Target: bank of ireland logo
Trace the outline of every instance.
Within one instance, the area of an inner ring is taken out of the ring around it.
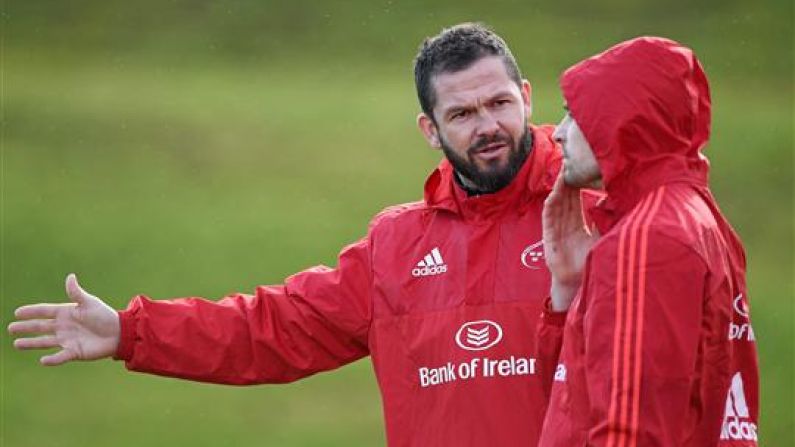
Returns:
[[[480,351],[488,349],[494,346],[500,342],[503,336],[503,330],[497,323],[489,320],[478,320],[468,322],[462,325],[456,333],[455,340],[458,346],[464,350],[473,351]]]
[[[539,264],[543,258],[544,254],[543,243],[543,239],[525,248],[521,255],[521,263],[526,267],[530,269],[536,270],[541,268]]]

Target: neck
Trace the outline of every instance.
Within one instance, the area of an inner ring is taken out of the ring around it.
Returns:
[[[474,182],[456,170],[454,173],[454,177],[456,181],[462,188],[466,192],[468,196],[476,196],[484,194],[489,194],[495,191],[487,191],[483,190],[477,186]]]

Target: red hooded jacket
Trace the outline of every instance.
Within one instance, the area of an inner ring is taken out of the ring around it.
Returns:
[[[614,446],[757,446],[758,396],[758,367],[755,340],[749,317],[745,275],[745,256],[740,240],[720,212],[707,186],[708,160],[700,153],[709,138],[710,102],[707,78],[692,51],[670,40],[646,37],[625,42],[568,69],[560,82],[570,111],[592,148],[600,166],[607,196],[590,214],[602,236],[587,257],[581,289],[573,301],[565,321],[560,362],[555,373],[552,395],[540,443],[542,447]],[[549,344],[555,344],[554,328],[545,328]]]
[[[283,285],[258,287],[253,295],[233,295],[216,302],[192,298],[156,302],[139,295],[121,312],[122,340],[116,356],[131,370],[217,383],[242,384],[287,382],[338,367],[370,354],[381,391],[389,446],[431,447],[470,446],[532,446],[537,444],[548,395],[540,376],[554,370],[555,360],[549,365],[539,364],[533,355],[536,351],[535,329],[550,284],[541,246],[541,210],[560,167],[560,152],[551,139],[552,127],[533,128],[533,151],[512,183],[497,193],[468,198],[454,180],[452,167],[445,160],[426,182],[425,201],[388,208],[373,220],[367,237],[341,251],[338,268],[315,267],[289,277]]]

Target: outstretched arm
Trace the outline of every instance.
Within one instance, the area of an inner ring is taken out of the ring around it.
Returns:
[[[167,300],[151,300],[143,296],[136,297],[120,315],[122,337],[115,358],[125,361],[127,368],[132,370],[198,381],[240,385],[248,384],[289,382],[322,371],[330,370],[361,358],[369,353],[367,342],[371,311],[371,272],[369,239],[366,238],[345,248],[340,255],[337,268],[315,267],[291,276],[283,285],[257,287],[254,294],[233,294],[216,302],[196,297]]]
[[[82,289],[73,273],[66,277],[66,292],[71,302],[55,304],[38,304],[22,306],[15,310],[15,317],[21,321],[12,322],[8,327],[9,334],[26,337],[14,340],[14,347],[21,350],[61,348],[56,353],[43,356],[40,360],[43,365],[52,366],[59,365],[76,360],[95,360],[113,356],[121,339],[118,313],[100,299]]]
[[[369,240],[365,238],[341,251],[338,268],[315,267],[291,276],[283,285],[258,287],[253,295],[235,294],[216,302],[195,297],[153,301],[143,296],[135,297],[125,311],[117,312],[99,299],[80,288],[74,275],[67,277],[67,293],[73,302],[61,304],[38,304],[20,307],[16,312],[17,321],[8,326],[11,334],[42,335],[15,340],[17,349],[62,348],[59,352],[41,358],[44,365],[57,365],[73,360],[94,360],[112,356],[123,361],[130,370],[200,381],[240,385],[244,384],[288,382],[355,361],[369,353],[367,342],[371,311],[371,280]]]

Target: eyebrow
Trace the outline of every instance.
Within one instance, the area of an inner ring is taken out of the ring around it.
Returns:
[[[472,108],[470,105],[454,105],[443,111],[442,116],[448,116],[452,113],[464,110],[468,110]],[[490,96],[485,102],[491,102],[496,100],[500,98],[512,96],[511,92],[508,90],[498,91],[496,94]]]

